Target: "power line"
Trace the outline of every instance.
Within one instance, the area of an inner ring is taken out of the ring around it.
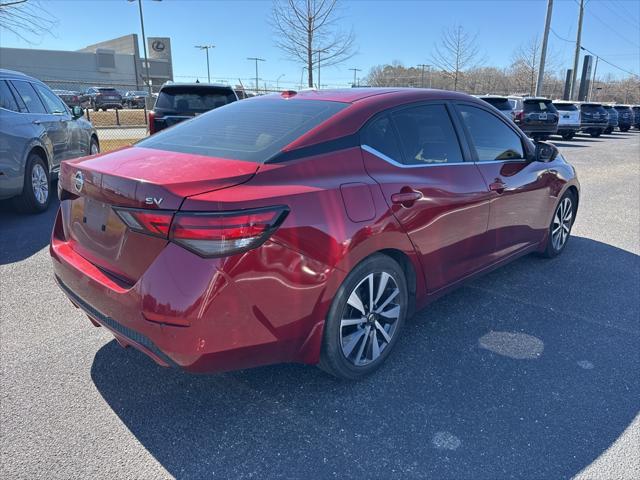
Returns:
[[[639,27],[637,23],[637,22],[631,20],[614,9],[606,2],[601,2],[600,5],[603,5],[607,10],[616,16],[620,19],[626,22],[635,29],[637,30]]]
[[[640,7],[636,13],[639,14],[637,16],[633,14],[628,10],[626,8],[623,4],[622,2],[615,1],[611,2],[618,8],[623,11],[636,22],[640,21],[640,9]]]
[[[614,28],[604,21],[593,12],[593,10],[590,10],[591,17],[592,17],[597,20],[620,38],[633,45],[640,47],[640,44],[637,43],[630,40],[621,34],[619,33],[618,29]]]
[[[582,45],[581,49],[584,50],[597,57],[602,61],[613,67],[626,73],[632,76],[640,78],[640,75],[624,69],[608,61],[607,60],[588,49],[583,46]]]

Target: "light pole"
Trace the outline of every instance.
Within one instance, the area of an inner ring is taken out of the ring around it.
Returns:
[[[280,78],[281,78],[286,75],[285,74],[281,74],[281,75],[277,77],[276,82],[276,90],[279,90],[279,82]]]
[[[304,72],[307,68],[307,66],[303,66],[301,70],[301,75],[300,88],[301,90],[304,89],[304,85],[303,80],[304,76]]]
[[[197,45],[194,47],[206,51],[207,66],[208,78],[208,83],[211,83],[210,69],[209,54],[209,49],[211,49],[215,48],[215,45]]]
[[[258,71],[258,62],[260,61],[265,62],[266,60],[262,58],[256,57],[247,57],[247,60],[255,61],[255,77],[256,94],[257,96],[259,90],[259,86],[258,82],[259,80]]]
[[[145,67],[147,79],[147,83],[149,95],[152,96],[152,89],[150,76],[149,69],[149,64],[147,54],[146,39],[144,27],[143,13],[142,4],[142,0],[138,0],[140,21],[141,25],[142,38],[145,63]],[[136,0],[128,0],[130,3]],[[159,2],[160,0],[154,0]]]
[[[353,71],[354,75],[354,78],[352,86],[358,86],[356,85],[357,81],[357,72],[363,71],[361,69],[355,68],[351,68],[348,70]]]

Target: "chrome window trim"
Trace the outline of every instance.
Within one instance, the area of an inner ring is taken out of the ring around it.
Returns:
[[[427,163],[423,164],[407,165],[400,163],[374,148],[366,144],[362,144],[361,147],[362,149],[395,166],[401,168],[422,168],[429,167],[448,166],[467,165],[471,165],[475,162],[456,162],[446,163],[448,162],[440,163]]]

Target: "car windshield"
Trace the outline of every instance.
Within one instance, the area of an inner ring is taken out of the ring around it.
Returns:
[[[575,104],[569,103],[554,103],[553,105],[555,106],[557,110],[562,111],[577,111],[578,109]]]
[[[116,94],[118,93],[116,89],[114,88],[99,88],[97,89],[100,93],[107,94]]]
[[[525,113],[532,112],[548,112],[555,113],[557,110],[549,100],[524,100],[524,109]]]
[[[156,108],[176,111],[179,112],[205,112],[213,109],[236,101],[236,97],[230,88],[211,88],[173,87],[164,89],[160,92],[156,104]]]
[[[212,110],[207,113],[158,133],[136,144],[140,147],[249,161],[263,163],[276,154],[285,146],[348,106],[346,103],[312,100],[287,100],[262,98],[233,103],[225,107]]]
[[[495,97],[481,97],[481,99],[488,103],[492,105],[499,110],[505,111],[514,109],[514,107],[509,100],[505,98]]]
[[[581,108],[582,111],[586,113],[606,113],[606,110],[599,104],[583,104]]]

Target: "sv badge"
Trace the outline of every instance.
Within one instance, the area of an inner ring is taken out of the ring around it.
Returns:
[[[163,200],[163,198],[150,197],[146,197],[145,200],[145,204],[151,205],[155,205],[159,207]]]

